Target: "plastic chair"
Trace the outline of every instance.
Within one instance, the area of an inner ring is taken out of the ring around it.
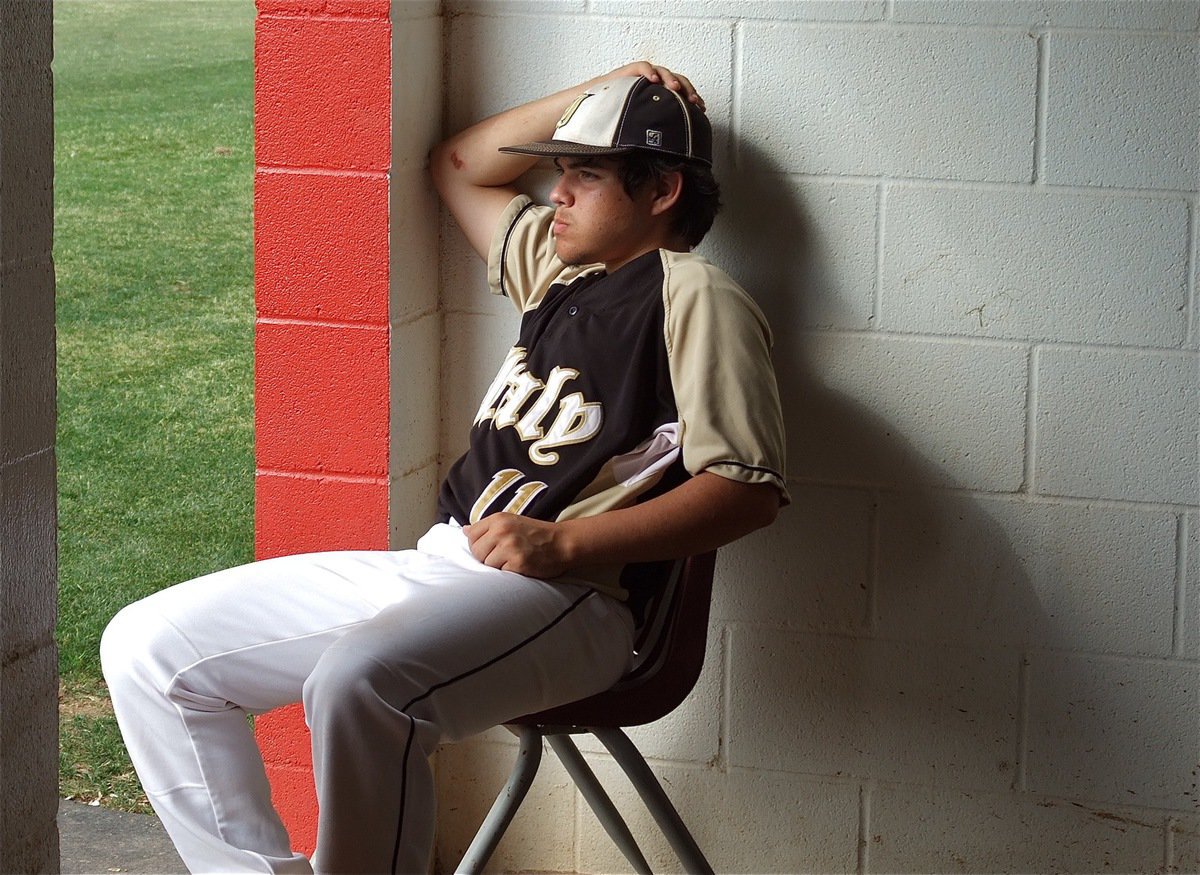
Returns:
[[[459,865],[458,873],[480,873],[494,851],[533,782],[541,760],[543,738],[547,739],[594,813],[637,873],[652,872],[628,827],[569,736],[588,732],[598,738],[625,772],[688,873],[714,872],[648,765],[621,728],[652,722],[673,711],[691,691],[700,673],[704,658],[715,558],[715,551],[677,562],[666,584],[651,602],[637,638],[634,668],[612,688],[589,698],[519,718],[507,724],[520,738],[518,755],[513,770]]]

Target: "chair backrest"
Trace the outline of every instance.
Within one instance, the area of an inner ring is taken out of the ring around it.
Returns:
[[[612,688],[589,698],[510,721],[518,725],[597,727],[638,725],[659,719],[674,709],[690,692],[699,676],[704,661],[716,555],[714,551],[677,562],[663,589],[651,600],[635,643],[636,654],[633,668]]]

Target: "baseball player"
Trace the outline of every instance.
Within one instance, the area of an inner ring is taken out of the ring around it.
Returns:
[[[478,407],[467,452],[451,468],[439,493],[438,520],[412,550],[334,552],[276,558],[216,573],[157,593],[122,610],[107,628],[100,650],[117,717],[147,795],[191,872],[426,872],[434,838],[434,791],[428,757],[442,741],[466,737],[515,717],[594,694],[610,686],[627,670],[641,602],[672,559],[712,549],[770,522],[787,498],[783,477],[783,436],[766,324],[752,301],[724,274],[690,251],[710,227],[720,201],[711,170],[712,134],[699,96],[687,78],[641,61],[476,124],[433,149],[433,182],[471,245],[487,260],[490,289],[509,298],[522,314],[519,334]],[[263,765],[245,716],[302,700],[311,730],[320,815],[314,861],[294,852],[271,802]],[[560,174],[547,207],[535,205],[512,185],[541,157],[552,158]]]

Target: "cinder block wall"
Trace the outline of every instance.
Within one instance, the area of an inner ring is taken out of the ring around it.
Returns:
[[[11,0],[0,4],[0,652],[0,777],[0,872],[58,872],[59,850],[57,826],[57,650],[54,640],[56,600],[55,365],[54,361],[53,164],[52,4],[36,0]]]
[[[1200,177],[1200,5],[1195,2],[771,2],[628,0],[521,2],[447,2],[444,23],[447,130],[631,59],[649,56],[692,75],[714,119],[728,208],[702,249],[742,281],[770,317],[789,433],[788,472],[796,502],[772,528],[722,551],[707,666],[693,699],[669,719],[634,733],[720,872],[1196,871],[1200,866],[1200,530],[1197,191]],[[442,224],[442,468],[461,451],[472,411],[518,324],[506,302],[488,299],[482,271],[451,224]],[[552,760],[494,862],[495,869],[596,872],[627,870]],[[515,753],[504,731],[443,751],[440,856],[447,867],[460,855]],[[656,866],[675,864],[635,806],[627,806]],[[615,779],[605,754],[588,754],[604,779]]]

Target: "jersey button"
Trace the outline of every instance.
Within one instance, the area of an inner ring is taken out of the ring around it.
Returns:
[[[572,305],[568,311],[569,316],[574,316],[578,313],[579,309],[577,306]]]

